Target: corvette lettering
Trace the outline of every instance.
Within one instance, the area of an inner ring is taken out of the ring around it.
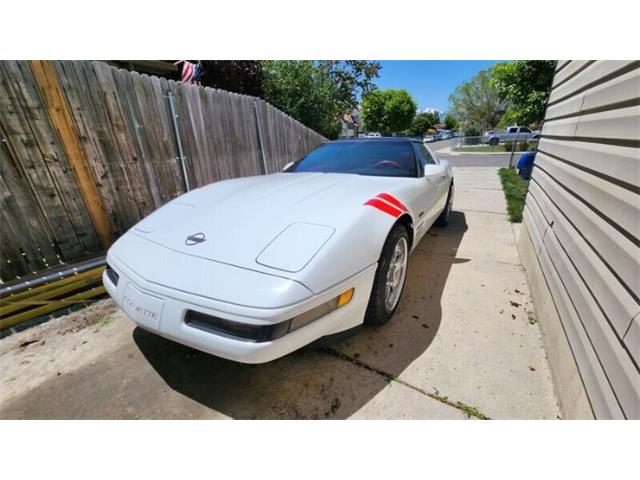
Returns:
[[[159,313],[144,308],[137,305],[127,296],[125,296],[124,301],[133,311],[142,317],[148,318],[154,320],[159,320]]]

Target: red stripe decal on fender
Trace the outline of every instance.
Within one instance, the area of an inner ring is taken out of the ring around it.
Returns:
[[[367,201],[364,205],[368,205],[378,209],[396,218],[402,214],[402,211],[401,211],[386,203],[376,198]]]
[[[388,202],[397,207],[401,210],[406,212],[407,208],[400,201],[394,197],[386,193],[381,193],[376,196]]]

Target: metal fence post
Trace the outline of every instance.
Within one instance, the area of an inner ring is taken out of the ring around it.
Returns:
[[[253,103],[256,124],[258,144],[260,154],[263,168],[263,174],[267,174],[268,172],[266,159],[264,151],[263,142],[260,123],[258,113],[257,103],[257,99],[254,98]]]
[[[516,135],[516,139],[513,141],[512,145],[512,149],[509,162],[509,168],[513,168],[513,160],[515,149],[517,142],[518,135]]]
[[[181,168],[183,175],[186,191],[189,192],[190,188],[188,177],[185,164],[186,158],[183,153],[179,131],[177,121],[178,115],[176,114],[173,95],[171,91],[168,91],[166,95],[168,99],[170,108],[171,116],[172,123],[176,139],[177,148],[178,152],[178,157],[176,158],[180,163]]]

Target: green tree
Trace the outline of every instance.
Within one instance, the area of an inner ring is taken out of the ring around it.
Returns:
[[[390,89],[386,90],[374,90],[363,97],[362,112],[368,131],[378,131],[386,135],[397,132],[401,132],[410,128],[416,112],[417,106],[410,94],[404,90],[397,90]]]
[[[263,66],[265,77],[265,99],[278,108],[310,128],[331,139],[338,137],[340,130],[339,118],[341,114],[351,112],[357,105],[357,99],[360,94],[370,92],[374,87],[372,80],[378,73],[380,66],[375,62],[353,61],[264,61]]]
[[[433,127],[434,125],[440,123],[440,112],[433,110],[435,111],[421,112],[428,116]]]
[[[440,122],[439,114],[436,110],[435,112],[421,112],[416,114],[409,129],[408,133],[413,136],[419,136],[424,134],[430,129],[434,129],[436,124]]]
[[[492,68],[493,82],[501,98],[509,105],[503,124],[513,124],[528,125],[543,122],[546,105],[552,83],[556,62],[548,60],[532,60],[530,61],[515,61],[497,64]]]
[[[472,128],[476,131],[493,128],[497,125],[506,108],[505,103],[501,98],[495,84],[491,70],[482,70],[469,80],[458,86],[449,99],[451,106],[450,110],[456,117],[460,118],[463,128],[468,129]]]
[[[345,61],[321,61],[317,62],[318,68],[326,75],[330,78],[335,90],[335,99],[341,113],[348,113],[354,110],[358,105],[358,97],[363,96],[376,89],[372,79],[378,77],[381,66],[378,62],[358,60],[347,60]]]
[[[423,112],[416,115],[413,120],[409,129],[409,134],[413,136],[420,136],[426,133],[428,129],[433,128],[434,124],[432,120],[432,116],[425,112]]]
[[[448,130],[457,130],[459,127],[459,120],[449,113],[448,113],[445,118],[445,128]]]
[[[233,92],[262,97],[264,94],[264,75],[262,62],[258,61],[232,60],[234,61],[222,60],[206,60],[201,62],[204,73],[201,81],[201,85],[213,87]]]

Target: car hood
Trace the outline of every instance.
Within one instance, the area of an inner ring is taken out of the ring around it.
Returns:
[[[304,270],[325,245],[337,242],[365,215],[374,210],[363,206],[366,201],[382,192],[401,195],[415,179],[363,176],[350,174],[300,173],[280,173],[276,174],[221,181],[193,191],[170,202],[134,226],[129,232],[178,252],[239,267],[295,278],[297,272]],[[396,220],[388,215],[377,215],[386,223]],[[363,268],[367,265],[357,265],[352,268]]]

